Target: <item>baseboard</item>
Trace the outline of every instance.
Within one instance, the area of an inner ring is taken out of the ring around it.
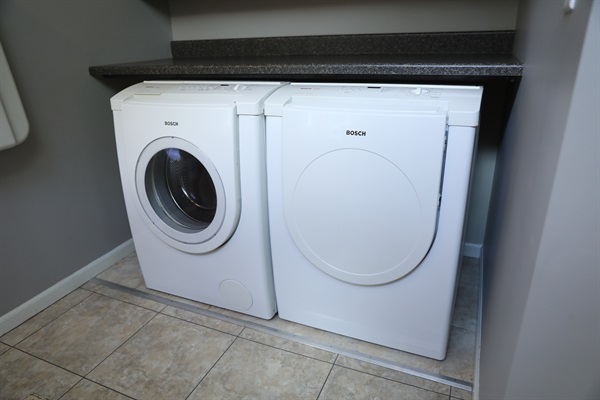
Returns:
[[[71,292],[121,259],[130,254],[134,251],[133,239],[130,239],[82,268],[26,302],[4,315],[0,317],[0,336],[11,330]]]
[[[483,247],[481,243],[475,243],[465,242],[463,246],[463,256],[464,256],[481,259],[482,250],[482,246]]]

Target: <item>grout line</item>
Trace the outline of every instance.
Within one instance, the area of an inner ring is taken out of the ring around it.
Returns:
[[[39,312],[30,318],[30,321],[37,317],[38,318],[42,318],[40,315],[44,313],[53,306],[70,295],[77,290],[80,290],[89,292],[89,295],[80,300],[72,305],[61,312],[56,316],[50,319],[39,327],[19,340],[19,341],[12,346],[15,347],[47,326],[53,322],[57,319],[61,317],[72,309],[76,307],[92,295],[96,293],[95,292],[85,289],[78,287],[71,292]],[[21,324],[16,326],[16,327],[5,333],[2,337],[7,335],[22,325],[24,325],[26,321]],[[2,342],[7,345],[9,345],[8,343]]]
[[[330,368],[330,369],[322,385],[316,398],[317,400],[320,398],[323,391],[327,383],[336,364],[335,364],[339,355],[336,355],[336,357]]]
[[[125,345],[130,342],[132,338],[136,335],[143,329],[161,313],[154,311],[154,316],[147,321],[137,330],[133,333],[125,340],[119,345],[107,356],[88,372],[83,376],[87,379],[95,383],[101,384],[93,380],[89,375],[91,375],[95,369],[96,369],[110,357]],[[118,300],[108,296],[98,293],[98,295],[106,297],[114,300]]]
[[[202,377],[185,398],[187,400],[196,390],[220,361],[230,349],[237,340],[240,339],[239,336],[230,335],[234,338],[230,344],[224,352],[219,357]]]
[[[333,362],[327,361],[322,359],[317,356],[304,354],[302,352],[298,352],[288,348],[281,347],[277,347],[277,345],[273,344],[266,343],[259,340],[246,337],[240,337],[239,338],[262,346],[272,348],[284,352],[303,357],[304,358],[308,358],[320,362],[328,364],[335,364],[336,359],[337,361],[338,354],[335,354],[335,358]],[[244,327],[244,329],[248,328],[249,329],[256,330],[256,329],[248,327]],[[275,336],[271,334],[267,335]],[[289,338],[285,340],[290,340]]]
[[[85,376],[80,374],[79,372],[76,372],[63,366],[59,365],[55,363],[54,362],[32,353],[29,351],[21,348],[15,347],[12,348],[15,350],[21,352],[25,354],[38,360],[51,365],[62,370],[72,374],[83,379]],[[75,385],[69,389],[69,390],[73,388]]]
[[[105,384],[97,382],[91,379],[86,377],[81,377],[83,378],[79,381],[63,394],[58,400],[62,400],[70,391],[82,382],[85,381],[90,382],[94,384],[102,387],[110,391],[118,394],[128,399],[132,400],[136,400],[136,399],[126,394],[121,392],[118,390],[105,385]]]
[[[158,295],[141,291],[139,290],[101,279],[96,277],[91,279],[90,281],[107,287],[178,308],[198,314],[254,329],[275,336],[319,349],[343,355],[357,360],[366,362],[410,375],[422,378],[461,389],[471,392],[473,389],[472,385],[468,382],[415,368],[378,357],[336,346],[330,345],[299,335],[283,331],[279,329],[273,328],[254,322],[241,319],[198,307],[193,305],[162,297]]]

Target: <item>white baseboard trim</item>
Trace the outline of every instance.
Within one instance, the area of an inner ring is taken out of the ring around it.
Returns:
[[[36,296],[4,315],[0,317],[0,336],[11,330],[71,292],[121,259],[130,254],[135,250],[132,238],[82,268]]]
[[[465,242],[463,246],[463,256],[471,257],[481,259],[482,249],[483,245],[480,243],[475,243]]]

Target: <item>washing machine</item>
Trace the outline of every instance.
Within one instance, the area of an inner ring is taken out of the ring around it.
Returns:
[[[310,84],[298,83],[280,88],[266,100],[268,200],[274,279],[280,318],[435,359],[445,359],[455,295],[469,185],[482,93],[482,87],[396,85],[388,84]]]
[[[120,171],[128,218],[135,247],[145,282],[148,288],[266,319],[271,318],[276,311],[269,240],[266,198],[265,127],[262,101],[282,84],[271,82],[201,82],[168,81],[138,83],[111,98]]]

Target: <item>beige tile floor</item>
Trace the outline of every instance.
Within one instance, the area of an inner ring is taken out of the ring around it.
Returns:
[[[146,289],[135,252],[0,338],[0,399],[34,400],[45,399],[190,399],[319,399],[471,399],[471,391],[455,387],[454,382],[469,386],[473,381],[473,373],[477,308],[478,262],[473,259],[464,259],[448,354],[444,361],[436,361],[277,319],[266,321]],[[406,366],[425,375],[401,372]],[[269,328],[285,334],[273,335]],[[429,373],[435,379],[424,379]]]

